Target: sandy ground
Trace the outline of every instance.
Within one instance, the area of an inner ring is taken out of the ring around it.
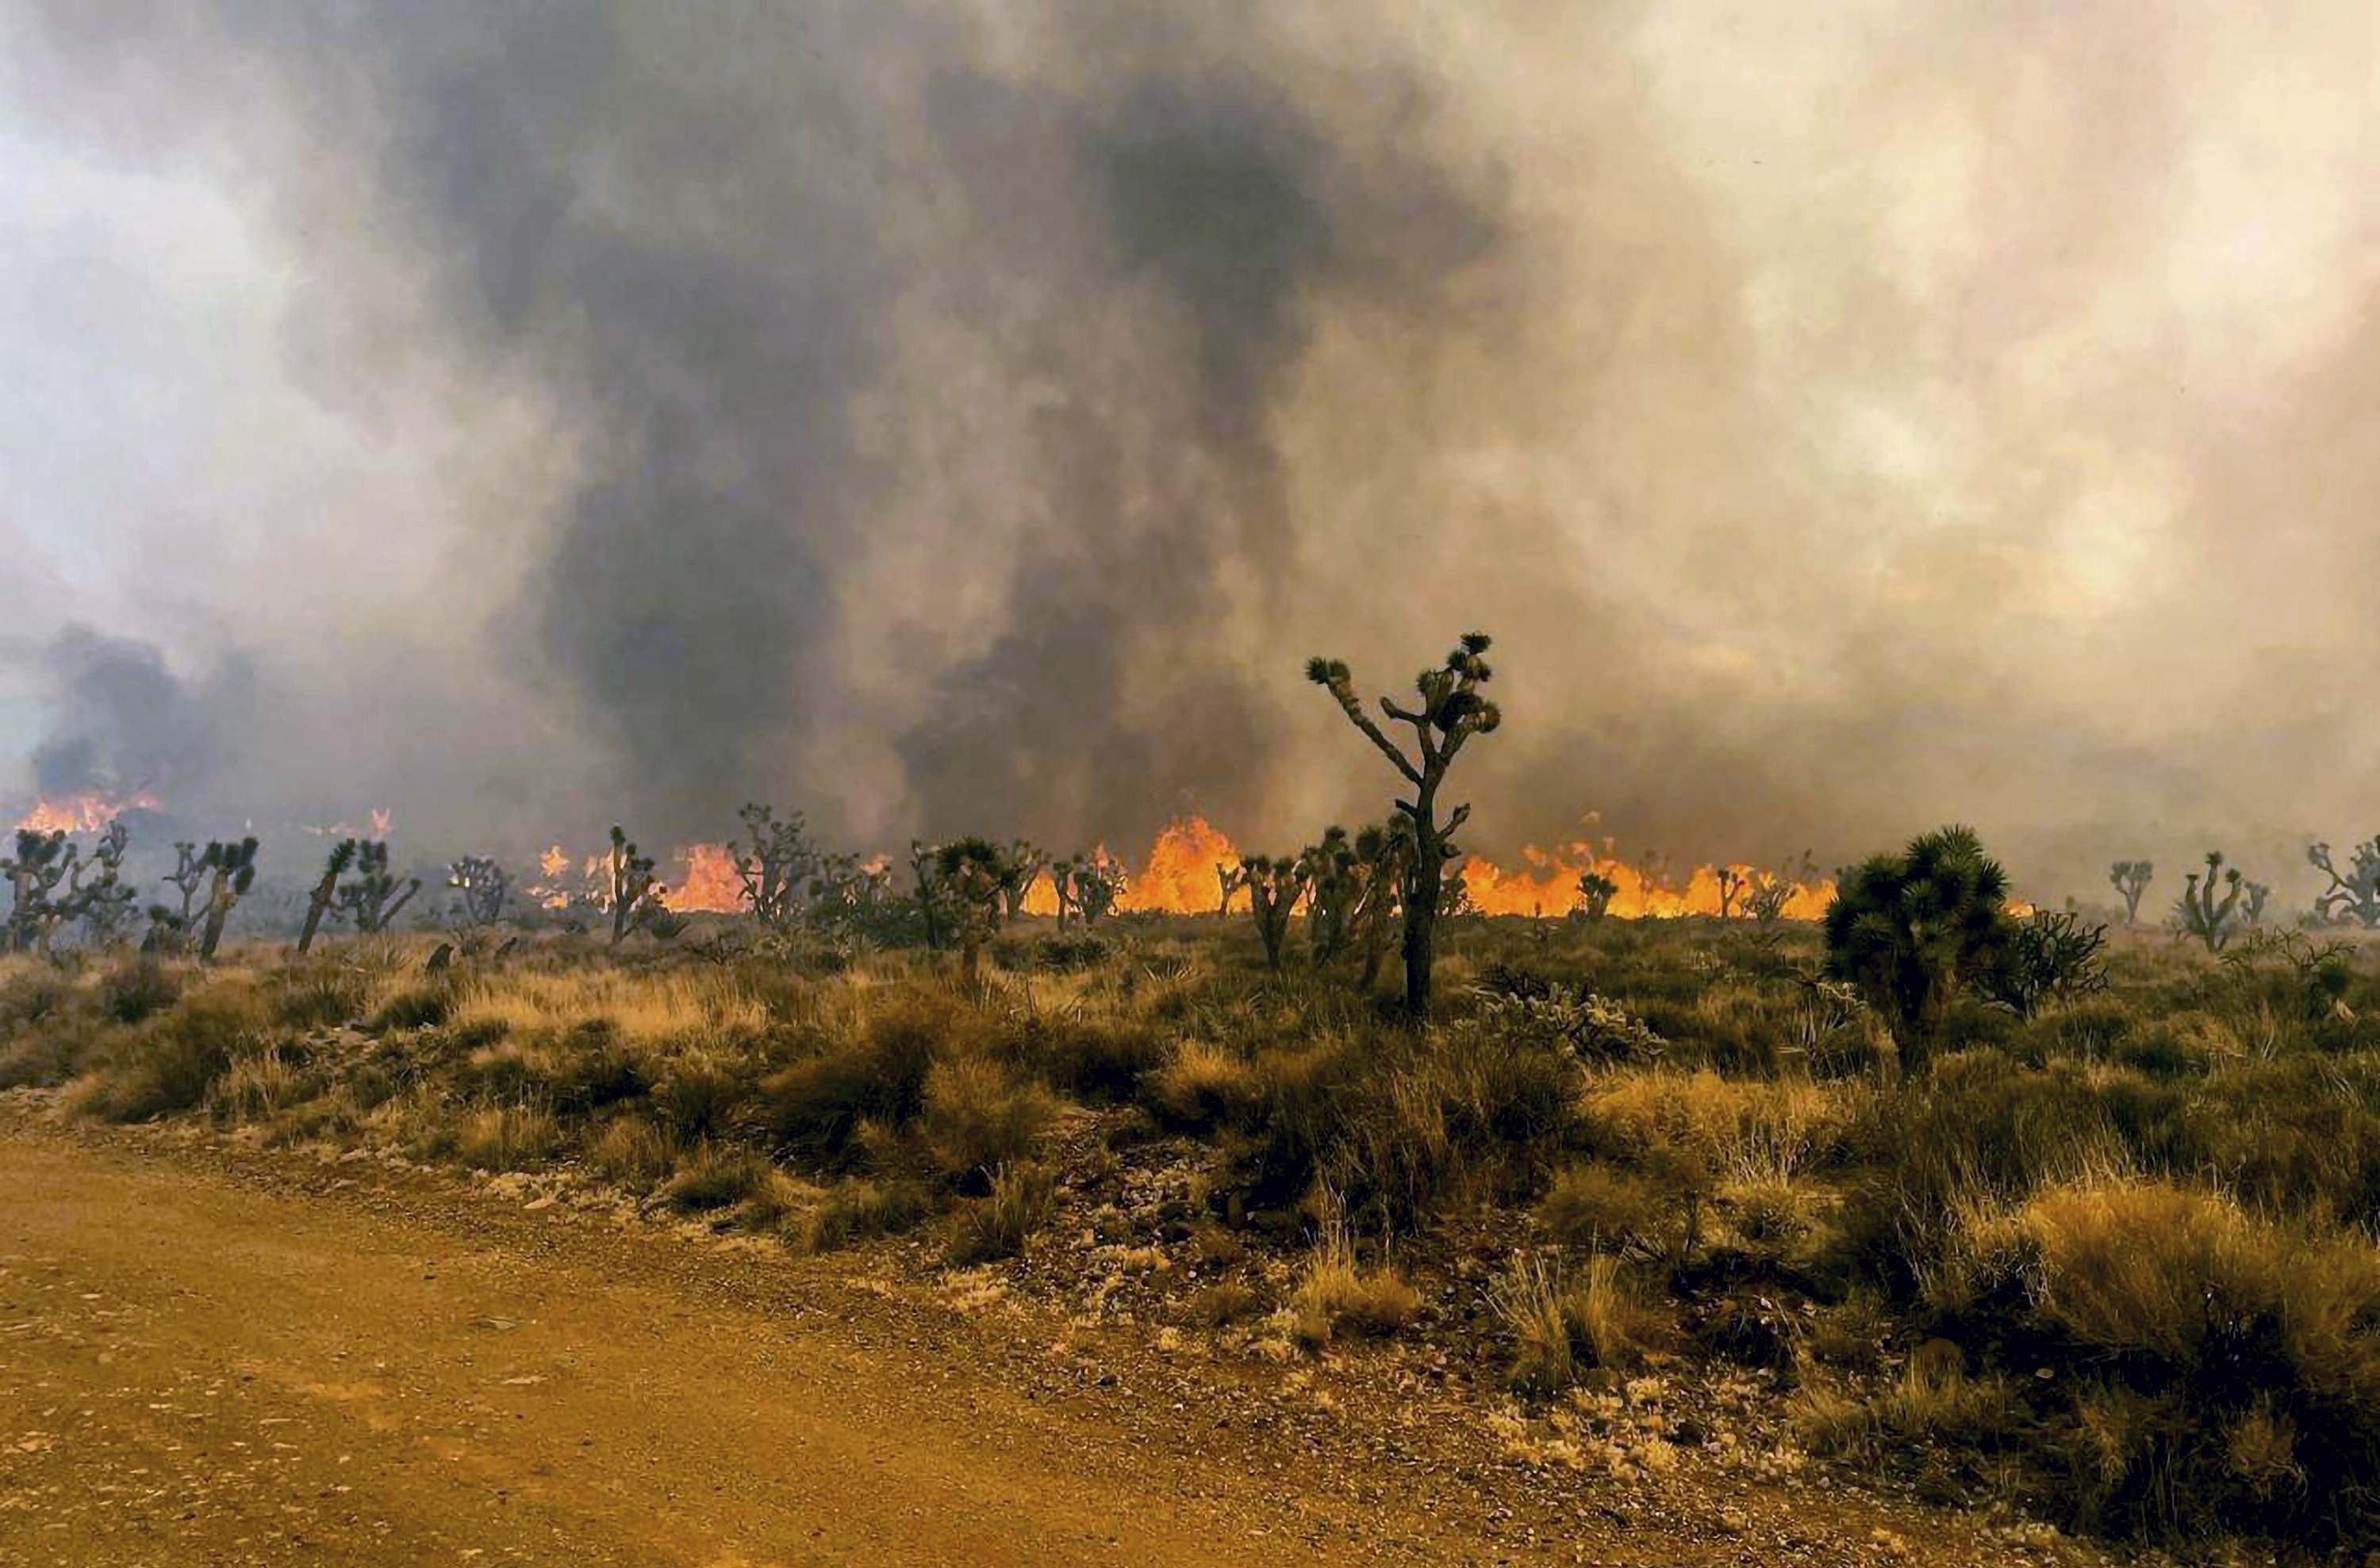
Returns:
[[[2015,1562],[1947,1518],[1882,1513],[1873,1502],[1731,1497],[1731,1525],[1600,1505],[1590,1489],[1542,1487],[1430,1458],[1447,1446],[1417,1440],[1396,1460],[1267,1416],[1262,1402],[1052,1342],[1047,1324],[918,1301],[810,1262],[721,1248],[557,1208],[539,1211],[359,1170],[212,1156],[134,1135],[73,1135],[17,1116],[0,1128],[0,1563],[1064,1564]]]

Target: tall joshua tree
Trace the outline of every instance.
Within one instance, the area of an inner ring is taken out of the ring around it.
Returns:
[[[1259,856],[1243,857],[1252,912],[1270,968],[1278,974],[1281,966],[1281,952],[1291,915],[1306,886],[1308,869],[1304,857]]]
[[[1430,999],[1435,931],[1448,862],[1459,854],[1451,836],[1469,817],[1469,804],[1456,805],[1441,820],[1437,801],[1453,760],[1472,736],[1490,733],[1501,723],[1500,709],[1477,691],[1492,675],[1483,656],[1492,642],[1487,633],[1465,633],[1439,667],[1422,672],[1415,680],[1419,704],[1410,710],[1385,697],[1378,700],[1383,716],[1414,731],[1412,755],[1393,741],[1358,700],[1350,669],[1343,662],[1316,657],[1305,666],[1309,679],[1329,690],[1351,723],[1388,759],[1413,793],[1395,803],[1412,835],[1414,853],[1403,885],[1405,999],[1407,1012],[1417,1019],[1426,1015]]]
[[[663,911],[662,888],[654,875],[654,860],[640,854],[638,845],[627,838],[622,827],[616,823],[611,829],[610,846],[604,869],[611,925],[611,945],[617,946],[632,930]]]
[[[66,881],[79,859],[79,849],[63,831],[47,832],[21,828],[16,831],[14,857],[0,861],[0,872],[9,880],[12,896],[6,940],[0,950],[26,952],[46,947],[50,930],[59,918],[58,904],[51,896],[60,882]]]
[[[2125,902],[2127,925],[2137,922],[2139,906],[2154,876],[2154,863],[2146,860],[2122,860],[2111,863],[2110,881]]]
[[[202,962],[212,962],[231,913],[254,882],[259,840],[250,834],[235,845],[212,841],[200,861],[210,877],[200,956]]]
[[[1000,848],[981,837],[968,837],[944,844],[934,852],[933,861],[937,879],[949,894],[954,907],[952,912],[961,952],[961,969],[963,984],[971,991],[979,984],[980,948],[999,925],[1003,906],[1002,894],[1015,869]]]
[[[86,944],[95,948],[110,946],[118,939],[125,919],[136,899],[135,891],[122,880],[122,865],[128,844],[128,830],[119,821],[109,823],[102,833],[90,857],[74,871],[67,898],[61,905],[64,918],[82,921]]]
[[[804,888],[821,869],[821,857],[807,837],[805,814],[795,810],[780,820],[767,805],[751,803],[738,813],[752,839],[748,848],[741,841],[731,843],[729,850],[741,883],[746,904],[758,922],[775,930],[791,927],[799,913]]]
[[[2175,913],[2183,932],[2201,941],[2210,954],[2221,952],[2235,932],[2240,905],[2245,890],[2243,873],[2236,867],[2226,868],[2221,851],[2209,851],[2204,873],[2192,872],[2187,876],[2185,891],[2176,905]],[[2226,890],[2217,897],[2218,883]]]
[[[338,905],[338,881],[354,863],[359,846],[357,839],[350,837],[342,840],[328,853],[322,875],[310,892],[308,906],[297,949],[301,955],[309,952],[324,916]]]
[[[374,933],[386,930],[405,905],[419,892],[422,884],[419,878],[398,879],[389,869],[389,851],[385,840],[369,840],[359,843],[355,859],[355,880],[337,889],[338,906],[352,918],[358,932]]]

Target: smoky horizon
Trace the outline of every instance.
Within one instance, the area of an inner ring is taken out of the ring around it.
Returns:
[[[820,836],[862,850],[957,833],[1135,851],[1183,815],[1269,850],[1385,815],[1396,780],[1300,672],[1310,654],[1346,659],[1365,697],[1402,694],[1462,631],[1491,632],[1502,726],[1465,752],[1449,791],[1475,807],[1463,843],[1500,857],[1585,835],[1681,861],[1844,864],[1945,821],[1973,822],[2032,897],[2107,899],[2110,860],[2155,858],[2163,893],[2215,847],[2301,906],[2319,885],[2303,848],[2374,833],[2375,709],[2380,200],[2370,179],[2380,25],[2367,6],[1852,6],[1832,25],[1710,4],[949,5],[322,6],[281,0],[130,10],[0,0],[0,806],[98,793],[204,824],[360,824],[380,809],[424,853],[593,846],[615,820],[654,848],[728,839],[747,799],[803,811]]]

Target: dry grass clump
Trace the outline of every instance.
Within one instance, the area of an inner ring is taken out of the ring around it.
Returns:
[[[904,1234],[917,1226],[932,1211],[932,1196],[918,1183],[896,1180],[880,1183],[856,1178],[831,1186],[822,1200],[808,1211],[793,1238],[800,1250],[816,1253],[834,1250],[879,1236]]]
[[[236,1056],[263,1049],[268,1018],[254,987],[225,980],[184,997],[176,1006],[122,1034],[97,1072],[79,1083],[70,1101],[77,1112],[114,1121],[139,1121],[200,1107],[214,1081],[228,1071]]]
[[[1567,1247],[1588,1253],[1633,1251],[1646,1256],[1672,1254],[1682,1241],[1685,1230],[1684,1209],[1679,1195],[1643,1176],[1601,1160],[1564,1169],[1538,1208],[1538,1216],[1552,1237]]]
[[[247,1051],[234,1058],[224,1074],[211,1082],[205,1096],[206,1106],[218,1121],[237,1124],[261,1123],[311,1097],[319,1087],[313,1076],[295,1064],[279,1050]]]
[[[575,966],[566,968],[510,970],[476,976],[457,984],[445,1021],[455,1028],[491,1027],[498,1034],[561,1033],[600,1019],[630,1041],[657,1042],[691,1036],[761,1033],[771,1022],[766,1004],[731,974],[718,969],[684,968],[638,973],[613,968]]]
[[[994,1172],[988,1195],[964,1203],[953,1216],[945,1255],[949,1264],[963,1267],[1015,1256],[1046,1221],[1054,1198],[1054,1175],[1038,1164],[1004,1166]]]
[[[552,1161],[560,1151],[563,1141],[560,1127],[550,1113],[534,1106],[483,1107],[465,1112],[455,1132],[454,1155],[463,1164],[474,1170],[500,1173],[530,1169]]]
[[[1545,1394],[1571,1386],[1585,1372],[1597,1369],[1625,1371],[1667,1342],[1673,1329],[1669,1318],[1645,1302],[1618,1258],[1604,1254],[1588,1258],[1573,1275],[1538,1258],[1519,1258],[1492,1289],[1489,1300],[1500,1321],[1515,1341],[1513,1385],[1524,1392]]]
[[[1318,1351],[1341,1332],[1382,1337],[1402,1331],[1420,1309],[1420,1295],[1390,1268],[1361,1268],[1344,1231],[1333,1228],[1307,1260],[1288,1303],[1293,1341],[1309,1351]]]
[[[918,1132],[933,1165],[942,1175],[966,1187],[989,1185],[993,1170],[1019,1163],[1030,1157],[1059,1109],[1049,1090],[998,1061],[967,1055],[936,1063],[926,1076]]]
[[[1142,1099],[1162,1125],[1181,1130],[1201,1130],[1244,1120],[1259,1099],[1262,1085],[1255,1066],[1226,1049],[1200,1039],[1178,1039],[1165,1062],[1146,1080]]]
[[[650,1191],[674,1169],[679,1148],[668,1131],[641,1115],[630,1114],[613,1118],[595,1139],[588,1153],[594,1169],[636,1191]]]
[[[767,1187],[777,1170],[766,1158],[751,1150],[703,1143],[681,1157],[675,1173],[662,1189],[662,1196],[670,1208],[681,1213],[708,1212],[744,1204]]]
[[[1187,1304],[1187,1312],[1194,1322],[1209,1329],[1219,1329],[1257,1316],[1261,1310],[1262,1299],[1253,1288],[1237,1280],[1222,1280],[1205,1285],[1192,1295]]]

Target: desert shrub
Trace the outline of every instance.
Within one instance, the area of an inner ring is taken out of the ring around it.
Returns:
[[[472,1097],[489,1101],[514,1102],[533,1095],[542,1098],[550,1081],[551,1064],[543,1053],[509,1039],[469,1051],[454,1071],[455,1086]]]
[[[953,1215],[945,1255],[951,1264],[963,1267],[1015,1256],[1047,1219],[1054,1197],[1054,1179],[1043,1166],[1028,1164],[1004,1167],[994,1173],[988,1195],[964,1203]]]
[[[1057,1104],[1046,1089],[992,1058],[964,1055],[938,1063],[928,1073],[918,1131],[935,1168],[946,1178],[978,1188],[991,1179],[992,1170],[1018,1163],[1029,1156],[1057,1112]]]
[[[1540,1259],[1519,1258],[1490,1291],[1490,1305],[1516,1345],[1512,1381],[1524,1392],[1545,1394],[1571,1386],[1582,1372],[1600,1368],[1625,1370],[1672,1332],[1666,1315],[1645,1304],[1617,1258],[1607,1256],[1591,1257],[1573,1277]]]
[[[1245,1121],[1257,1103],[1264,1086],[1255,1067],[1225,1048],[1203,1040],[1187,1039],[1178,1041],[1165,1062],[1144,1083],[1142,1099],[1161,1125],[1177,1130],[1196,1131]]]
[[[1236,1280],[1222,1280],[1203,1286],[1192,1295],[1187,1305],[1188,1315],[1194,1322],[1209,1329],[1221,1328],[1255,1316],[1261,1308],[1261,1299],[1251,1287]]]
[[[386,996],[364,1024],[366,1032],[377,1035],[395,1030],[412,1030],[440,1027],[447,1022],[455,1005],[455,991],[452,982],[442,978],[408,986]]]
[[[103,1012],[116,1022],[128,1025],[139,1024],[174,1005],[182,993],[182,981],[176,972],[152,955],[121,960],[102,973],[97,985],[97,1000]]]
[[[559,1151],[562,1141],[559,1127],[550,1114],[533,1106],[481,1107],[466,1113],[455,1132],[453,1156],[471,1169],[499,1173],[528,1169],[552,1160]]]
[[[663,1065],[651,1091],[652,1104],[667,1128],[681,1141],[696,1142],[725,1137],[735,1130],[754,1088],[744,1064],[700,1052],[679,1055]]]
[[[1034,1067],[1059,1091],[1088,1103],[1111,1104],[1130,1100],[1143,1075],[1159,1067],[1168,1059],[1163,1038],[1153,1027],[1138,1019],[1092,1020],[1068,1015],[1033,1016],[1014,1027],[1014,1039],[1002,1042],[998,1049]]]
[[[62,1084],[83,1070],[84,1064],[97,1053],[92,1044],[93,1030],[72,1027],[62,1022],[27,1030],[0,1047],[0,1089],[31,1087],[48,1088]]]
[[[308,1074],[277,1051],[250,1050],[237,1055],[224,1073],[210,1084],[205,1099],[207,1107],[217,1120],[237,1124],[266,1121],[308,1097],[319,1088]]]
[[[112,1063],[101,1069],[100,1080],[78,1097],[78,1110],[110,1120],[137,1122],[201,1105],[210,1086],[228,1069],[235,1056],[258,1040],[264,1017],[256,995],[248,990],[217,985],[188,994],[173,1010],[157,1015],[128,1035]]]
[[[1682,1239],[1685,1217],[1679,1197],[1645,1176],[1600,1161],[1567,1168],[1559,1175],[1538,1209],[1539,1217],[1553,1239],[1578,1252],[1623,1252],[1633,1249],[1651,1254],[1670,1254]]]
[[[897,1180],[881,1183],[855,1179],[836,1184],[807,1216],[797,1242],[805,1251],[819,1252],[833,1250],[878,1236],[903,1234],[916,1227],[933,1209],[928,1191],[916,1182]]]
[[[0,1034],[22,1030],[53,1019],[71,1005],[74,986],[62,973],[45,965],[28,965],[0,979]]]
[[[320,956],[294,961],[270,976],[267,984],[271,1016],[275,1023],[298,1030],[331,1028],[361,1019],[370,1005],[372,989],[370,975],[355,966]]]
[[[823,1043],[818,1054],[770,1076],[758,1086],[757,1111],[761,1126],[780,1152],[804,1161],[832,1162],[846,1153],[862,1122],[872,1121],[896,1127],[913,1122],[924,1105],[926,1081],[936,1058],[975,1030],[952,999],[908,991],[874,1009],[854,1039]]]
[[[632,1114],[620,1116],[609,1123],[595,1141],[589,1152],[590,1162],[601,1173],[638,1190],[648,1190],[674,1169],[677,1149],[667,1131],[643,1117]]]
[[[752,1150],[706,1143],[698,1146],[681,1158],[676,1172],[662,1188],[662,1196],[671,1208],[680,1212],[705,1212],[742,1204],[765,1186],[776,1171],[771,1162]]]
[[[608,1020],[589,1020],[567,1031],[548,1049],[550,1090],[557,1109],[581,1112],[602,1109],[641,1097],[651,1090],[656,1080],[649,1055],[628,1043]]]
[[[2019,1345],[2023,1366],[2041,1356],[2095,1371],[2033,1389],[2043,1472],[2067,1475],[2078,1523],[2129,1533],[2264,1532],[2360,1550],[2380,1541],[2380,1252],[2364,1240],[2311,1234],[2253,1218],[2223,1197],[2159,1181],[2104,1180],[2047,1187],[2019,1205],[1972,1210],[1935,1295],[1955,1312],[1969,1343]]]
[[[1306,1262],[1289,1303],[1293,1340],[1308,1350],[1320,1350],[1341,1332],[1380,1337],[1397,1332],[1411,1321],[1421,1305],[1418,1294],[1390,1268],[1360,1268],[1343,1232],[1332,1231]]]

